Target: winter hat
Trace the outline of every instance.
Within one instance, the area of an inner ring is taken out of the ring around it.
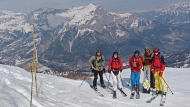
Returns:
[[[137,49],[134,53],[134,56],[136,54],[140,55],[140,53]]]
[[[145,49],[145,51],[150,50],[148,46],[146,46]]]
[[[101,50],[97,50],[96,53],[97,56],[97,53],[102,53]]]
[[[159,48],[157,47],[156,46],[153,50],[154,54],[156,52],[159,52]]]
[[[116,53],[118,56],[118,52],[116,50],[114,53],[113,51],[113,57]]]
[[[97,50],[96,53],[100,52],[101,54],[101,50]]]

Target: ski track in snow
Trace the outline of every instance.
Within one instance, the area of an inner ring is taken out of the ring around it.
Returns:
[[[145,102],[153,96],[149,94],[140,93],[140,99],[129,99],[130,95],[130,87],[126,86],[130,76],[130,71],[131,70],[127,69],[122,72],[122,76],[124,83],[124,87],[125,87],[124,91],[127,95],[127,97],[123,97],[123,96],[118,89],[117,94],[117,99],[113,99],[111,94],[105,90],[98,86],[98,90],[103,93],[105,97],[100,97],[91,89],[89,85],[92,84],[92,80],[85,81],[81,87],[79,86],[83,80],[73,80],[60,77],[53,76],[45,74],[37,74],[38,85],[39,97],[36,97],[36,92],[35,81],[33,86],[33,107],[154,107],[159,107],[161,96],[158,96],[151,104]],[[30,107],[31,77],[31,73],[19,68],[5,65],[0,65],[0,102],[2,107]],[[173,96],[169,90],[168,91],[165,106],[168,107],[190,107],[189,101],[190,97],[189,85],[190,87],[189,78],[189,73],[190,68],[166,68],[166,81],[174,93]],[[141,73],[141,84],[142,82],[143,73]],[[105,77],[105,85],[108,85]],[[110,81],[111,85],[113,83],[111,79]],[[108,77],[110,75],[106,73]]]

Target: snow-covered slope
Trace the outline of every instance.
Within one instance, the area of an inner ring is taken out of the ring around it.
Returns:
[[[159,107],[160,96],[151,104],[145,103],[151,96],[150,94],[146,94],[140,93],[142,98],[138,99],[132,99],[134,100],[129,99],[130,89],[126,84],[129,78],[131,70],[127,69],[122,72],[122,76],[124,83],[125,88],[124,90],[128,95],[127,97],[123,97],[119,91],[117,91],[118,97],[117,99],[112,99],[112,94],[110,94],[102,88],[98,87],[101,93],[105,94],[105,97],[99,97],[89,86],[93,81],[86,81],[79,89],[79,86],[82,81],[80,80],[72,80],[60,77],[52,76],[44,74],[37,74],[38,83],[39,97],[35,97],[35,87],[33,90],[33,107],[154,107]],[[22,69],[15,67],[4,65],[0,65],[0,102],[2,107],[30,107],[30,98],[31,78],[31,74]],[[190,99],[190,93],[189,88],[190,84],[189,79],[189,73],[190,68],[180,68],[182,69],[166,68],[166,80],[168,84],[175,94],[173,96],[170,91],[168,91],[166,104],[164,105],[167,107],[189,107],[190,103],[188,103]],[[105,84],[108,85],[105,77]],[[110,74],[105,74],[108,76]],[[112,85],[112,80],[111,83]]]

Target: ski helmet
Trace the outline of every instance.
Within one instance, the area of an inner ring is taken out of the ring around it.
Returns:
[[[153,50],[154,54],[156,52],[159,52],[159,48],[157,47],[156,46]]]

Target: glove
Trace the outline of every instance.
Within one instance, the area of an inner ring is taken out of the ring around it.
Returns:
[[[142,71],[144,71],[144,67],[143,66]]]
[[[162,77],[163,75],[163,71],[160,71],[159,76]]]
[[[103,72],[106,73],[105,67],[104,69],[103,67]]]
[[[89,69],[93,70],[95,68],[93,66]]]
[[[153,69],[151,70],[153,75],[157,72]]]
[[[91,72],[94,73],[94,71],[93,67],[90,67]]]
[[[122,72],[122,70],[119,71]]]
[[[111,70],[108,70],[108,73],[111,73]]]

